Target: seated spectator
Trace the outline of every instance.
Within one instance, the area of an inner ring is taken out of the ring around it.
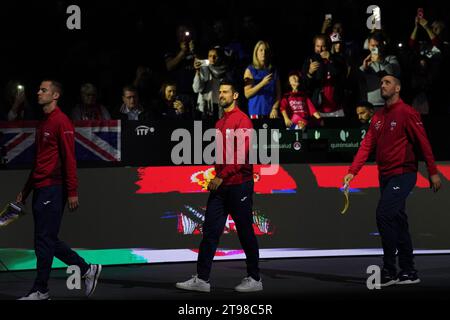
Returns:
[[[304,61],[302,72],[304,84],[311,96],[311,100],[316,107],[322,117],[344,117],[343,105],[344,99],[344,88],[347,72],[345,64],[339,56],[330,52],[330,40],[328,36],[324,35],[316,35],[313,40],[314,48],[314,53]]]
[[[189,109],[185,102],[177,95],[177,86],[175,82],[167,82],[162,85],[160,92],[160,98],[152,103],[150,113],[150,117],[157,119],[189,119]]]
[[[360,122],[364,125],[369,124],[370,124],[372,118],[375,112],[374,106],[369,102],[365,101],[362,101],[357,104],[356,111],[356,113]]]
[[[96,87],[90,83],[86,83],[81,86],[80,92],[81,96],[81,103],[77,105],[72,109],[71,116],[71,120],[110,120],[111,118],[109,111],[102,105],[97,102],[98,93]]]
[[[123,120],[148,120],[148,114],[140,103],[138,93],[136,87],[132,86],[133,85],[128,85],[123,88],[122,93],[122,101],[123,103],[120,108],[116,118]]]
[[[260,40],[254,47],[252,64],[248,66],[244,73],[244,92],[245,96],[248,100],[248,106],[250,118],[254,119],[267,117],[274,118],[278,117],[279,102],[281,98],[281,87],[278,72],[271,64],[271,53],[269,43]]]
[[[300,90],[300,81],[301,77],[298,72],[291,72],[289,75],[289,83],[291,91],[285,94],[281,100],[280,105],[280,110],[287,128],[304,129],[308,124],[312,117],[319,119],[321,118],[310,99],[307,96],[305,92]]]
[[[8,121],[27,120],[35,120],[35,113],[32,107],[28,101],[25,90],[25,86],[16,81],[9,81],[5,88],[5,92],[4,113],[3,117]]]
[[[400,66],[396,56],[387,54],[386,41],[381,32],[374,32],[369,36],[368,45],[370,53],[364,60],[360,68],[363,73],[363,77],[367,99],[366,100],[374,105],[375,108],[384,106],[385,100],[382,98],[380,88],[381,75],[385,72],[391,74],[400,74]]]
[[[224,59],[219,48],[213,48],[208,51],[208,60],[202,60],[196,59],[194,63],[194,67],[196,70],[196,74],[193,83],[193,89],[195,93],[198,93],[197,105],[197,109],[202,115],[202,119],[212,118],[212,119],[216,120],[222,117],[223,109],[218,107],[219,99],[219,87],[222,80],[226,77],[228,77],[228,67],[225,63]]]

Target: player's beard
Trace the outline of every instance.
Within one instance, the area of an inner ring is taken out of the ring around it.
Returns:
[[[386,92],[383,93],[383,90],[381,90],[381,96],[385,101],[391,99],[395,94],[395,92],[390,92],[392,93]]]
[[[234,101],[232,100],[231,102],[224,100],[220,100],[219,102],[219,106],[224,109],[226,109],[232,105]]]

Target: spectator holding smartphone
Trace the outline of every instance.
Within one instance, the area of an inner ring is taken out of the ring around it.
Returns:
[[[342,60],[330,52],[330,40],[328,36],[324,35],[318,35],[313,38],[314,49],[314,53],[305,60],[302,70],[303,78],[306,88],[309,92],[313,103],[320,113],[321,117],[344,117],[343,107],[344,95],[344,86],[347,73],[345,65]]]
[[[160,98],[154,101],[151,105],[151,109],[149,112],[149,118],[152,119],[188,119],[189,115],[188,111],[187,104],[182,98],[177,95],[177,85],[174,81],[169,81],[163,83],[160,90]]]
[[[445,22],[437,20],[430,25],[424,16],[423,8],[419,8],[415,20],[415,26],[412,32],[408,43],[412,53],[409,68],[412,72],[410,79],[413,97],[411,105],[422,114],[444,114],[450,112],[450,110],[445,110],[450,104],[447,92],[447,80],[448,60],[448,56],[449,52],[448,43],[444,42]],[[427,41],[418,41],[420,26],[426,33]]]
[[[279,102],[281,98],[281,87],[278,72],[271,64],[271,52],[269,44],[264,41],[259,41],[254,47],[252,64],[248,66],[244,73],[244,91],[245,97],[249,100],[248,103],[250,118],[255,119],[267,117],[274,118],[278,118]]]
[[[29,103],[26,96],[25,89],[24,85],[16,81],[9,81],[5,88],[5,114],[6,120],[10,121],[25,120],[34,120],[35,115],[32,107]]]
[[[366,100],[375,106],[375,108],[379,107],[383,107],[385,102],[381,95],[380,87],[380,83],[383,73],[400,74],[400,66],[396,56],[387,54],[386,46],[387,42],[381,32],[373,32],[368,39],[368,47],[370,54],[364,59],[360,68],[363,74],[364,85]]]
[[[201,113],[202,119],[211,118],[217,121],[223,115],[223,109],[218,107],[219,99],[219,89],[221,81],[228,76],[229,70],[224,58],[222,49],[219,47],[213,47],[208,52],[208,59],[204,60],[195,59],[194,66],[196,73],[193,82],[193,91],[198,94],[197,105],[197,111]]]
[[[426,32],[430,41],[431,45],[430,47],[436,47],[437,49],[441,49],[442,41],[441,37],[444,31],[446,26],[444,21],[436,20],[430,25],[424,17],[424,12],[423,8],[418,8],[417,13],[415,20],[415,25],[412,33],[409,40],[409,46],[413,49],[417,49],[418,45],[417,38],[419,27],[422,27]]]
[[[175,81],[177,85],[178,93],[184,100],[189,101],[190,105],[194,100],[194,93],[192,87],[192,80],[195,75],[194,65],[195,55],[195,47],[192,29],[182,25],[177,28],[177,37],[178,47],[171,51],[165,54],[165,61],[168,74],[167,78]]]

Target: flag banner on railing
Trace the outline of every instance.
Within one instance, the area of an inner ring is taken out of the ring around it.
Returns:
[[[109,120],[107,121],[74,121],[75,131],[75,139],[76,157],[78,161],[97,161],[116,162],[121,161],[121,129],[120,120]],[[4,164],[10,165],[21,164],[30,164],[33,162],[35,153],[35,133],[38,121],[18,121],[16,122],[0,122],[0,155]]]

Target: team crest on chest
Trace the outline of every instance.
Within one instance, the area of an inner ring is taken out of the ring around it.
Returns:
[[[390,129],[392,132],[395,128],[397,124],[397,123],[394,119],[393,121],[391,121],[390,125]]]

